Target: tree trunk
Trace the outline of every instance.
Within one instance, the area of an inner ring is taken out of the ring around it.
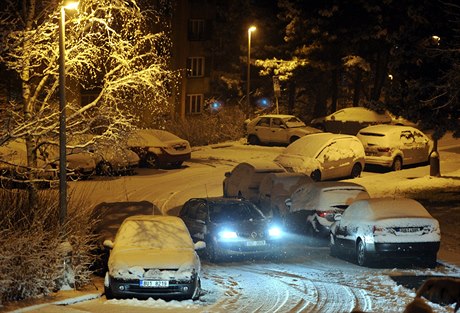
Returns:
[[[339,88],[338,83],[339,75],[339,71],[338,69],[334,69],[331,73],[332,74],[331,87],[331,91],[332,95],[331,100],[331,112],[333,112],[337,111],[337,105]]]
[[[354,107],[359,105],[360,95],[361,88],[362,84],[362,70],[358,68],[357,67],[356,71],[354,83],[353,103],[353,105]]]
[[[374,86],[371,95],[370,100],[377,101],[380,99],[381,92],[384,84],[387,77],[388,68],[388,52],[386,49],[382,49],[382,51],[378,53],[376,65],[376,69],[374,81]]]

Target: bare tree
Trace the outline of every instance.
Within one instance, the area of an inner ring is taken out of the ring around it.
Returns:
[[[168,111],[168,89],[175,83],[174,74],[168,68],[170,42],[166,26],[151,4],[147,10],[138,6],[135,0],[80,0],[78,12],[66,12],[66,87],[69,98],[66,109],[68,138],[83,133],[93,133],[97,139],[101,137],[118,142],[145,111],[154,116]],[[17,75],[21,83],[21,98],[6,104],[6,111],[0,111],[3,124],[0,134],[0,146],[16,138],[24,138],[27,148],[27,164],[30,182],[37,176],[37,150],[46,145],[57,145],[59,133],[59,107],[58,103],[59,73],[59,58],[58,33],[60,10],[62,3],[58,0],[31,0],[25,1],[5,0],[0,11],[1,30],[0,37],[1,47],[0,62]],[[88,102],[79,101],[80,90],[93,90],[93,98]],[[52,163],[57,160],[45,160]]]

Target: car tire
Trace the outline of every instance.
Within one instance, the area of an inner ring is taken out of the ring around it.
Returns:
[[[338,254],[338,249],[335,243],[335,240],[333,235],[331,232],[330,237],[330,255],[333,257],[338,257],[339,253]]]
[[[360,163],[355,163],[351,171],[351,178],[356,178],[360,176],[362,171],[362,167]]]
[[[248,143],[251,145],[260,145],[260,141],[259,138],[255,135],[249,135],[248,138]]]
[[[357,264],[361,266],[365,266],[369,265],[369,259],[368,254],[366,250],[365,244],[362,240],[358,240],[356,247],[356,258]]]
[[[148,153],[145,158],[145,161],[146,167],[151,168],[158,169],[159,167],[159,162],[158,158],[155,154],[151,153]]]
[[[110,300],[114,298],[112,291],[110,287],[111,286],[104,286],[104,293],[107,300]]]
[[[321,181],[321,174],[320,170],[316,169],[318,170],[313,171],[310,176],[313,180],[313,181],[317,182]]]
[[[402,163],[402,158],[399,156],[397,156],[393,161],[392,167],[391,167],[393,171],[398,171],[402,169],[403,161]]]
[[[196,281],[195,288],[195,289],[193,294],[191,298],[193,301],[198,300],[201,294],[201,281],[199,277],[198,276]]]
[[[213,239],[210,239],[207,243],[206,241],[206,245],[208,260],[213,263],[217,263],[219,262],[221,257],[215,243]]]
[[[172,163],[172,167],[175,168],[181,168],[181,167],[183,163],[182,161],[178,161],[180,162],[176,162]]]
[[[113,176],[114,172],[113,171],[112,165],[108,162],[104,161],[102,161],[98,163],[96,167],[96,174],[99,176]]]
[[[289,141],[290,144],[294,142],[300,138],[301,137],[296,136],[292,136]]]

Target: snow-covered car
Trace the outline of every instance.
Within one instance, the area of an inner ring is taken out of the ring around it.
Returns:
[[[84,149],[79,148],[75,149],[68,148],[66,149],[67,175],[68,178],[73,179],[87,178],[94,174],[96,169],[96,162],[93,155],[89,152]],[[47,161],[53,163],[56,168],[59,168],[59,148],[57,145],[45,144],[39,148],[41,154],[46,157]]]
[[[23,181],[28,179],[28,175],[32,170],[37,177],[43,183],[57,178],[58,174],[57,171],[52,164],[46,162],[40,154],[37,157],[37,167],[32,169],[27,166],[27,157],[26,144],[23,139],[15,139],[8,142],[0,147],[0,165],[1,187],[21,187]]]
[[[335,221],[336,214],[342,214],[349,205],[356,200],[370,198],[367,190],[361,185],[349,182],[317,182],[315,183],[308,183],[301,186],[295,190],[287,201],[289,205],[289,210],[291,218],[286,219],[289,224],[294,224],[293,228],[302,233],[305,233],[311,237],[328,238],[331,224]]]
[[[265,115],[259,116],[250,121],[246,126],[248,143],[253,145],[260,144],[280,144],[287,145],[304,136],[313,133],[321,132],[320,130],[305,125],[305,123],[295,116],[291,115],[272,114],[270,115]]]
[[[329,115],[314,119],[310,123],[312,126],[327,132],[356,135],[360,129],[371,125],[380,124],[391,124],[393,119],[387,111],[380,113],[364,107],[347,107],[339,110]]]
[[[430,215],[428,211],[416,200],[405,198],[373,198],[354,201],[331,226],[330,243],[331,255],[335,256],[350,255],[355,257],[358,264],[362,266],[370,265],[373,261],[390,258],[417,260],[422,264],[431,267],[436,265],[437,255],[440,245],[441,233],[438,221]],[[393,266],[390,262],[386,264]]]
[[[396,171],[401,170],[404,165],[416,164],[429,162],[429,158],[433,148],[433,142],[421,131],[413,127],[408,126],[386,125],[377,125],[364,128],[360,130],[357,136],[364,146],[366,157],[366,164],[377,165],[390,168]]]
[[[176,135],[164,130],[152,129],[139,129],[132,132],[129,137],[127,142],[129,147],[140,156],[140,166],[155,168],[170,166],[177,168],[180,168],[183,162],[189,160],[191,157],[191,147],[188,141],[177,136]]]
[[[179,214],[187,226],[194,241],[204,241],[206,244],[206,251],[210,261],[215,262],[235,256],[249,256],[260,255],[264,256],[268,254],[275,253],[281,241],[283,233],[281,226],[270,220],[251,202],[246,200],[216,197],[214,198],[193,198],[188,200],[183,206]]]
[[[265,176],[260,183],[259,192],[259,197],[257,203],[258,206],[266,216],[280,217],[285,216],[288,210],[285,201],[291,196],[292,192],[302,185],[313,181],[309,176],[303,173],[289,173],[271,173]]]
[[[350,177],[354,178],[360,176],[365,164],[365,155],[363,145],[356,136],[340,134],[324,133],[316,133],[301,138],[288,146],[280,155],[275,158],[275,161],[281,165],[289,172],[305,173],[311,177],[314,181],[328,180],[346,177]]]
[[[235,166],[231,172],[226,172],[223,182],[223,193],[224,197],[233,197],[244,198],[252,201],[257,202],[259,194],[259,187],[263,178],[270,173],[281,173],[286,171],[283,167],[273,161],[263,160],[255,160],[241,163]]]
[[[106,240],[104,245],[111,249],[108,264],[108,270],[105,276],[104,283],[105,294],[107,299],[116,298],[136,298],[145,299],[150,297],[155,298],[188,298],[195,299],[199,297],[201,285],[200,279],[201,265],[200,260],[195,250],[199,246],[194,244],[184,223],[179,217],[159,215],[137,215],[129,217],[124,220],[117,233],[114,241]]]
[[[111,176],[117,174],[128,173],[132,172],[134,168],[138,167],[140,159],[136,153],[127,147],[120,144],[108,141],[104,139],[96,139],[96,141],[92,135],[80,135],[73,138],[71,144],[76,146],[81,145],[85,147],[72,149],[72,151],[82,151],[91,153],[96,165],[95,171],[97,175]]]

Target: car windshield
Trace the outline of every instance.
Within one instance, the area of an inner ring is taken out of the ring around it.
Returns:
[[[210,214],[210,221],[217,223],[228,222],[241,221],[256,220],[260,220],[265,218],[262,212],[253,205],[249,203],[237,202],[231,203],[217,203],[213,205]]]
[[[302,127],[306,126],[304,122],[303,122],[299,119],[296,117],[290,117],[283,119],[283,120],[287,127],[292,128],[298,127]]]
[[[115,245],[136,248],[177,249],[193,249],[193,244],[187,230],[180,223],[172,223],[159,220],[132,220],[123,223],[115,239]]]

